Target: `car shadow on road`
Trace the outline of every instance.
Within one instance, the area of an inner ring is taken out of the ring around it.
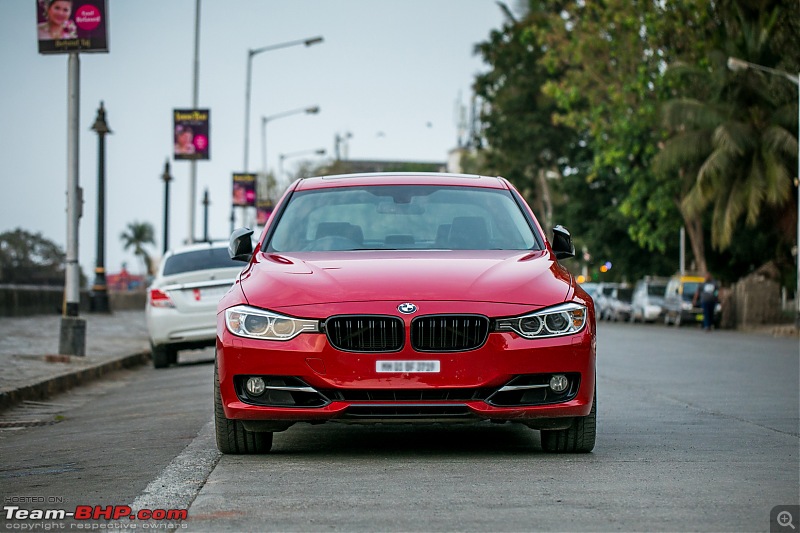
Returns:
[[[489,455],[542,453],[539,432],[518,424],[495,424],[486,422],[468,424],[448,425],[437,424],[425,425],[397,424],[358,425],[332,424],[313,426],[306,424],[297,424],[285,432],[275,433],[271,455],[285,455],[304,456],[317,455],[331,457],[406,455],[412,456],[433,455],[485,454]]]

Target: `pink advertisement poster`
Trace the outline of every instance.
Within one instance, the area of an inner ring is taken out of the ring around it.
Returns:
[[[106,0],[35,0],[36,8],[37,33],[39,53],[44,54],[52,54],[82,52],[108,52],[108,32],[107,5]]]
[[[174,160],[210,160],[209,134],[210,126],[209,122],[210,114],[209,109],[175,109],[173,112]]]

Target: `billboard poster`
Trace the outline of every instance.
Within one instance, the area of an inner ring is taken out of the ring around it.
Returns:
[[[108,31],[107,4],[106,0],[35,0],[36,6],[37,31],[39,54],[54,54],[80,52],[108,52]]]
[[[175,109],[173,112],[174,160],[208,160],[210,152],[209,139],[209,132],[210,126],[209,121],[210,113],[209,109]]]
[[[233,206],[251,207],[255,206],[256,194],[256,174],[248,173],[233,173]]]
[[[274,208],[273,201],[266,199],[258,199],[256,203],[256,224],[260,226],[265,226]]]

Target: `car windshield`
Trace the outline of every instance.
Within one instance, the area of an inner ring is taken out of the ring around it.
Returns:
[[[619,301],[624,302],[632,302],[632,289],[628,288],[620,288],[618,290],[617,297]]]
[[[174,254],[168,258],[164,266],[163,275],[167,276],[193,271],[222,268],[239,267],[241,266],[231,259],[226,248],[215,247]]]
[[[687,301],[691,301],[698,287],[698,283],[694,282],[685,282],[683,285],[683,291],[682,296],[683,300]]]
[[[647,291],[649,296],[661,296],[663,297],[665,293],[666,287],[665,285],[648,285]]]
[[[308,251],[388,249],[392,250],[431,249],[460,249],[481,250],[496,249],[519,250],[543,249],[540,243],[512,194],[506,190],[472,187],[427,186],[382,186],[344,187],[295,192],[292,196],[271,237],[265,244],[265,251],[289,252]]]

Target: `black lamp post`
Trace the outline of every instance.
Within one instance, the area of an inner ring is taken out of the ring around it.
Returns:
[[[98,313],[111,313],[109,302],[108,290],[104,264],[105,260],[104,254],[105,242],[105,135],[111,133],[105,119],[105,109],[101,100],[96,119],[91,129],[98,134],[98,196],[97,219],[97,251],[94,283],[92,289],[90,304],[91,311]]]
[[[208,229],[208,222],[209,208],[210,202],[208,189],[206,188],[204,192],[203,201],[202,201],[204,208],[204,242],[210,242],[209,238]]]
[[[161,177],[165,184],[164,193],[164,216],[163,239],[163,252],[166,253],[169,248],[169,182],[173,179],[170,173],[170,165],[168,159],[164,166],[164,171]]]

